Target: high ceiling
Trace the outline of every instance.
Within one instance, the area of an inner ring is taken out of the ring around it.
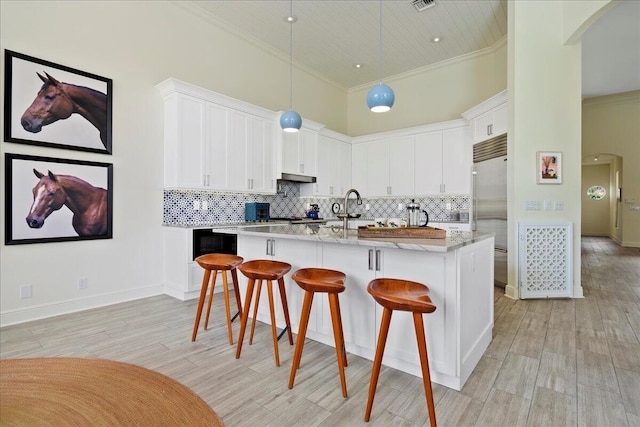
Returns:
[[[260,45],[288,58],[290,45],[290,24],[285,22],[291,7],[298,20],[293,26],[293,50],[294,62],[346,88],[367,84],[389,76],[397,75],[487,48],[507,38],[507,0],[435,0],[435,5],[419,13],[410,0],[383,0],[382,5],[382,61],[380,61],[380,2],[370,0],[285,0],[231,1],[215,0],[186,2],[191,9]],[[624,0],[588,29],[583,40],[583,65],[586,69],[583,80],[583,96],[588,97],[640,89],[640,0]],[[441,41],[437,43],[432,42],[433,37],[440,37]],[[362,68],[355,68],[353,64],[361,64]]]

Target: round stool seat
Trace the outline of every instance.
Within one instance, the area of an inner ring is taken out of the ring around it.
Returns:
[[[437,309],[429,296],[429,288],[423,284],[407,280],[384,278],[372,280],[368,286],[368,291],[378,303],[384,307],[394,310],[423,313],[431,313]]]
[[[243,262],[243,258],[235,255],[227,254],[206,254],[198,257],[194,260],[204,269],[211,270],[230,270],[239,266]]]
[[[314,268],[303,268],[305,269],[300,269],[293,273],[292,278],[300,287],[306,291],[313,292],[340,293],[345,290],[344,282],[346,278],[345,274],[339,271],[326,269]]]
[[[277,280],[282,277],[291,270],[291,265],[284,262],[272,260],[252,260],[241,264],[238,268],[247,278],[257,280],[263,279],[264,280]]]

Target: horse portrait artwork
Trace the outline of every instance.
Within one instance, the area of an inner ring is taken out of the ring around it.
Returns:
[[[82,86],[61,82],[44,71],[44,75],[36,72],[43,84],[32,103],[23,114],[20,121],[23,129],[31,133],[39,133],[43,127],[60,120],[68,119],[73,113],[78,114],[86,119],[99,131],[100,139],[103,145],[108,149],[108,123],[107,112],[108,106],[107,95],[97,90]]]
[[[72,225],[78,236],[95,236],[107,234],[108,230],[108,191],[102,188],[96,187],[77,177],[69,175],[56,175],[50,171],[46,174],[40,172],[34,168],[33,172],[39,180],[32,190],[33,196],[33,202],[26,218],[28,226],[35,229],[42,228],[48,216],[65,206],[73,213]]]

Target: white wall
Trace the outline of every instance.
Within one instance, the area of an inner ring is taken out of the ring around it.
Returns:
[[[163,104],[154,86],[170,76],[276,111],[287,109],[289,104],[288,57],[277,57],[266,54],[257,46],[211,25],[208,21],[177,3],[140,1],[118,2],[108,1],[60,2],[54,1],[1,1],[0,6],[0,47],[107,77],[113,79],[113,156],[3,142],[0,146],[1,155],[7,152],[114,163],[113,239],[76,242],[4,246],[5,207],[4,192],[4,171],[1,175],[0,226],[0,324],[4,325],[40,317],[161,293],[161,252],[163,136]],[[332,85],[311,75],[296,71],[295,104],[299,114],[346,133],[346,93]],[[19,300],[19,287],[27,284],[33,285],[33,298]],[[76,283],[81,276],[88,278],[88,289],[80,291]],[[297,86],[304,87],[298,98]],[[322,102],[304,102],[308,100],[322,99]],[[4,76],[4,55],[1,67]]]
[[[349,136],[359,136],[461,118],[461,113],[505,89],[506,85],[506,39],[491,48],[396,76],[382,82],[391,86],[395,94],[395,103],[392,109],[384,114],[374,113],[366,108],[366,97],[368,92],[376,82],[349,89],[348,115],[349,113],[348,132]]]

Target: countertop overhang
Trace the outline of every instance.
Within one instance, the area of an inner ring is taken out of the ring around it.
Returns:
[[[240,227],[236,229],[238,235],[247,235],[260,236],[268,238],[280,238],[296,240],[303,240],[354,245],[427,251],[444,253],[493,237],[493,233],[449,231],[445,239],[390,238],[358,238],[356,229],[348,230],[347,239],[343,237],[342,227],[316,224],[282,224],[280,225],[258,226]]]

